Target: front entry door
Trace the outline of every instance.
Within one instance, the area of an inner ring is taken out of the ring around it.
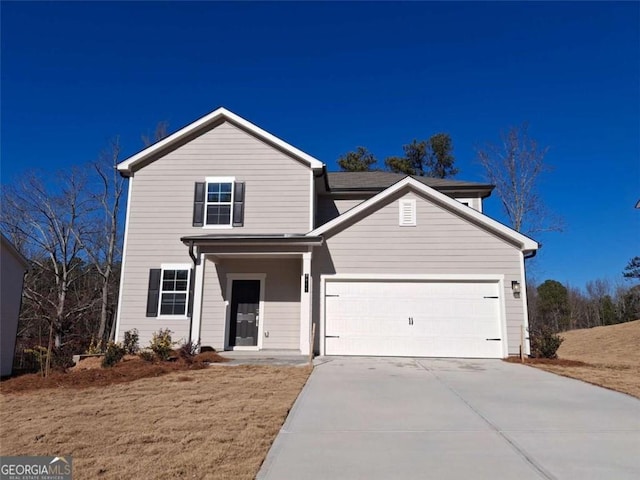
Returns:
[[[260,280],[233,280],[232,285],[232,295],[229,346],[258,346],[259,309],[260,291]]]

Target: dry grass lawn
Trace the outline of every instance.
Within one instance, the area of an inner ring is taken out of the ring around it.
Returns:
[[[205,369],[174,372],[157,377],[99,387],[79,388],[53,388],[0,394],[0,455],[73,455],[74,479],[172,478],[217,479],[249,479],[255,477],[267,452],[310,372],[309,367],[240,366],[232,367],[215,365]]]
[[[564,341],[558,351],[558,359],[585,362],[585,366],[564,366],[547,363],[535,364],[536,367],[562,375],[585,381],[640,398],[640,320],[622,324],[569,331],[562,334]]]

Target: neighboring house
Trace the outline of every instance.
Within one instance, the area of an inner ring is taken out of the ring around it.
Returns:
[[[222,107],[120,163],[117,168],[130,181],[116,338],[137,327],[142,345],[147,343],[154,331],[168,327],[177,339],[192,340],[219,349],[286,349],[309,354],[312,325],[316,326],[315,352],[328,355],[365,355],[499,358],[520,352],[521,326],[527,326],[524,258],[535,254],[539,244],[481,213],[483,199],[489,196],[493,186],[455,180],[412,177],[385,172],[327,172],[324,164]]]
[[[24,275],[28,268],[28,262],[17,250],[14,246],[4,235],[0,233],[0,360],[0,376],[10,376],[12,372],[17,329],[21,303]]]

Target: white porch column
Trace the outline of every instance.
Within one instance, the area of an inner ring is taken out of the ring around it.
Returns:
[[[312,282],[311,269],[312,253],[310,252],[302,253],[301,291],[300,302],[300,350],[303,355],[308,355],[310,352],[311,330],[311,324],[312,320],[311,309],[312,303],[311,299],[312,291]]]
[[[193,292],[194,297],[193,300],[191,326],[190,336],[192,342],[197,343],[200,339],[201,323],[202,301],[203,285],[205,262],[205,258],[204,254],[200,253],[198,255],[199,263],[195,266],[194,279],[191,280],[195,282]]]

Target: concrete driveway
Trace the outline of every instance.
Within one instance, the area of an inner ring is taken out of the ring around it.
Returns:
[[[520,365],[491,360],[330,357],[315,369],[275,441],[257,478],[273,479],[475,479],[640,479],[640,401],[632,397]]]

